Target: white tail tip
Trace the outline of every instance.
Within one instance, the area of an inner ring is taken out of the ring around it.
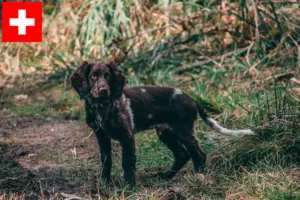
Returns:
[[[220,125],[214,120],[210,118],[207,118],[207,124],[213,129],[222,134],[227,135],[238,137],[240,137],[246,135],[254,135],[254,133],[253,131],[248,129],[236,130],[232,130],[225,128]]]

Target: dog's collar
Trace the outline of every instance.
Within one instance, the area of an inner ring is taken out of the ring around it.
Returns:
[[[111,102],[109,100],[103,101],[105,102],[97,103],[93,103],[90,98],[86,98],[86,99],[88,103],[91,107],[91,109],[96,109],[94,108],[98,109],[99,108],[103,108],[109,104]]]
[[[90,106],[90,111],[94,111],[92,110],[95,109],[101,108],[102,109],[108,105],[113,104],[115,101],[119,101],[123,98],[123,94],[121,97],[116,99],[112,99],[106,100],[100,103],[93,103],[90,97],[88,96],[85,97],[85,99]]]
[[[95,106],[96,108],[100,108],[98,107],[103,108],[109,104],[111,102],[108,100],[105,101],[100,103],[93,104],[93,106]]]

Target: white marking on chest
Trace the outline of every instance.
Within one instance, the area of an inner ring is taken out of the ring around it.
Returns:
[[[99,129],[100,128],[104,129],[103,128],[101,124],[102,124],[102,118],[100,114],[98,109],[98,105],[96,103],[95,109],[96,107],[96,118],[95,123],[96,121],[97,130],[95,131],[96,133]]]
[[[146,91],[146,89],[142,88],[140,89],[142,93],[145,93]]]
[[[183,93],[180,89],[174,88],[172,95],[172,98],[174,98],[179,95],[182,95]]]
[[[97,110],[96,115],[96,117],[98,125],[100,125],[101,128],[101,126],[102,118],[98,112]]]

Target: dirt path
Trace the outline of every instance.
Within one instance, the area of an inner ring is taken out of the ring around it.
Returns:
[[[83,121],[69,121],[50,118],[12,118],[0,119],[0,199],[2,194],[13,194],[19,196],[25,196],[25,199],[58,199],[64,199],[64,194],[71,195],[86,199],[105,199],[110,198],[114,199],[125,194],[132,197],[128,199],[138,199],[145,195],[152,199],[186,199],[181,197],[181,191],[185,192],[189,186],[187,181],[184,188],[182,184],[186,178],[190,178],[187,167],[180,172],[171,182],[165,182],[158,179],[154,176],[158,171],[164,171],[171,161],[169,157],[162,155],[169,152],[160,149],[161,153],[153,152],[146,147],[152,144],[151,142],[146,145],[143,150],[140,151],[137,174],[138,188],[136,191],[125,191],[124,183],[122,177],[120,145],[114,141],[112,150],[113,158],[112,181],[109,186],[100,183],[98,178],[100,169],[99,148],[95,136]],[[158,156],[159,157],[156,161],[157,163],[153,164],[151,159]],[[196,197],[193,199],[198,199],[199,192],[196,192]],[[151,134],[146,134],[144,139],[151,136]],[[157,143],[154,148],[161,148]],[[194,196],[195,194],[187,194],[187,196]],[[191,182],[194,188],[195,182]],[[202,184],[200,178],[199,180],[202,188]],[[195,192],[192,188],[191,192]]]
[[[62,121],[50,118],[41,118],[37,119],[31,118],[8,118],[0,120],[0,195],[8,191],[23,194],[33,192],[41,196],[48,195],[49,191],[53,194],[60,192],[82,195],[86,195],[92,190],[96,190],[96,175],[99,168],[98,145],[95,137],[86,126],[84,122],[76,121]]]

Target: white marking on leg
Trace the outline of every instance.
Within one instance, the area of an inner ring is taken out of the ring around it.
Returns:
[[[229,135],[237,137],[245,135],[254,135],[254,132],[248,129],[236,130],[232,130],[225,128],[218,124],[219,123],[214,120],[215,119],[208,118],[207,119],[207,124],[213,129],[220,133],[225,135]]]
[[[152,113],[148,114],[147,118],[149,119],[153,119],[153,115],[151,114]]]
[[[146,91],[146,89],[142,88],[140,89],[142,93],[145,93]]]

